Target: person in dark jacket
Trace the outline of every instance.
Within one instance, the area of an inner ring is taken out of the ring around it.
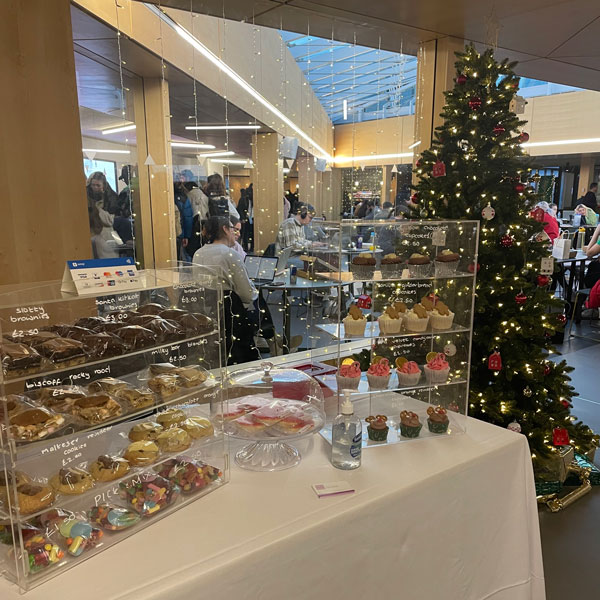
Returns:
[[[253,195],[253,189],[252,184],[247,188],[241,190],[241,196],[237,206],[237,209],[242,226],[242,230],[241,245],[246,252],[250,252],[253,251],[254,243],[254,218]]]
[[[596,195],[598,191],[598,183],[596,182],[591,183],[588,191],[585,195],[581,200],[580,203],[590,208],[595,212],[597,212],[598,208],[597,198]]]
[[[186,185],[187,181],[182,181],[183,177],[180,176],[179,180],[175,184],[175,204],[179,210],[181,231],[177,237],[177,253],[178,259],[181,257],[190,262],[192,257],[188,255],[186,249],[188,242],[192,235],[194,214],[191,202],[187,194]]]

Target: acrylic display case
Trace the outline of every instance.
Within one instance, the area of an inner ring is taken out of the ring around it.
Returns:
[[[64,571],[225,484],[229,477],[228,445],[218,415],[223,413],[222,337],[220,331],[223,292],[219,280],[208,272],[188,267],[141,272],[139,289],[81,297],[60,292],[61,282],[0,288],[0,310],[2,373],[0,407],[0,564],[3,574],[25,591]]]
[[[325,390],[327,422],[320,434],[331,440],[331,421],[338,410],[346,390],[355,406],[355,412],[363,421],[363,447],[381,446],[382,442],[369,439],[378,435],[365,420],[379,415],[387,418],[385,444],[444,437],[464,432],[468,405],[470,361],[475,279],[477,269],[478,221],[349,221],[325,222],[318,224],[322,236],[306,252],[304,276],[316,281],[329,281],[331,285],[326,295],[335,302],[335,309],[311,318],[314,343],[310,354],[312,361],[320,361],[331,369],[315,376]]]

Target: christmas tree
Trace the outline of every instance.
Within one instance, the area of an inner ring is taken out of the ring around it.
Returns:
[[[544,233],[539,213],[531,214],[537,200],[535,192],[529,185],[530,170],[521,145],[529,136],[520,130],[525,124],[509,108],[519,86],[519,78],[513,70],[516,63],[496,62],[491,49],[479,54],[471,44],[462,53],[457,53],[455,88],[445,93],[447,103],[443,110],[444,124],[436,129],[431,148],[423,152],[416,164],[418,180],[412,199],[418,205],[422,217],[437,219],[479,219],[481,225],[478,264],[469,267],[478,271],[473,335],[469,414],[495,424],[520,430],[528,437],[535,469],[540,473],[548,460],[556,456],[558,445],[570,442],[581,454],[593,448],[597,438],[589,428],[570,414],[573,389],[568,374],[572,369],[563,361],[548,360],[555,351],[550,338],[564,327],[563,302],[550,291],[551,278],[540,273],[541,259],[550,256],[548,242],[536,240]]]

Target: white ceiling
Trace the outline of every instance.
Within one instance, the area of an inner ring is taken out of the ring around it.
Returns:
[[[362,0],[214,0],[160,0],[160,5],[206,14],[251,22],[280,29],[352,43],[355,39],[359,44],[391,51],[416,55],[420,42],[447,36],[497,46],[499,58],[505,56],[521,61],[517,71],[522,76],[600,91],[600,2],[593,0],[505,0],[499,2],[487,0],[423,0],[419,2],[380,0],[369,2]]]

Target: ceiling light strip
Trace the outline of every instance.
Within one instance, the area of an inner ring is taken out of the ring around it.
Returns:
[[[112,128],[101,130],[102,135],[105,135],[117,133],[128,131],[137,129],[135,124],[131,124],[129,125]]]
[[[185,40],[206,58],[216,66],[231,79],[246,91],[272,113],[280,119],[306,141],[310,144],[328,160],[332,160],[334,158],[328,153],[283,113],[272,104],[237,73],[189,32],[178,24],[165,13],[157,7],[146,3],[145,6],[172,28]]]
[[[257,130],[262,127],[259,125],[220,125],[216,126],[186,126],[185,129],[188,130],[201,130],[205,131],[210,130]]]
[[[413,152],[404,152],[406,153],[386,154],[373,155],[361,156],[352,156],[348,157],[340,156],[334,158],[334,164],[342,164],[354,162],[363,162],[373,160],[391,159],[398,158],[408,158],[413,156]]]
[[[130,154],[130,150],[125,150],[103,149],[87,149],[83,148],[82,151],[85,152],[89,153],[93,152],[98,153],[103,153],[124,154]]]
[[[533,147],[550,146],[579,144],[596,143],[600,143],[600,138],[586,138],[582,139],[575,139],[559,140],[540,142],[527,142],[520,145],[524,148]]]
[[[171,147],[177,148],[200,149],[214,150],[216,146],[209,144],[195,143],[187,142],[183,142],[171,141],[170,143]]]
[[[236,153],[233,151],[219,151],[215,152],[212,152],[196,154],[200,158],[208,158],[217,157],[232,156]]]

